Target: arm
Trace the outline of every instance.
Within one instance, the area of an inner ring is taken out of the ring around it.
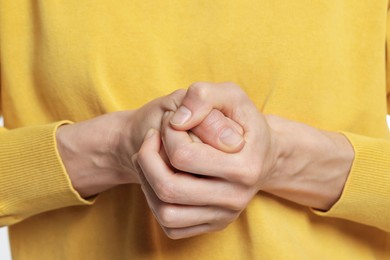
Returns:
[[[340,197],[349,174],[354,156],[354,151],[348,139],[342,134],[320,130],[301,123],[295,122],[278,117],[268,115],[266,120],[272,131],[278,141],[276,145],[280,148],[280,152],[276,158],[273,171],[267,183],[262,190],[302,205],[325,211],[329,210]]]
[[[390,232],[390,225],[389,221],[390,205],[390,141],[386,139],[374,138],[345,132],[344,134],[352,145],[355,153],[355,157],[351,169],[340,198],[327,212],[314,211],[318,214],[324,216],[341,218],[368,225]]]
[[[162,117],[166,110],[176,110],[184,94],[182,90],[168,96],[154,100],[138,110],[117,112],[101,116],[81,123],[63,126],[57,130],[58,149],[68,174],[75,189],[82,197],[87,198],[120,184],[131,183],[139,183],[136,164],[134,155],[138,152],[146,132],[151,128],[160,129]],[[205,142],[226,151],[235,151],[240,149],[243,145],[240,127],[232,121],[227,119],[218,111],[214,111],[193,131],[199,136],[204,138]],[[208,135],[225,129],[234,129],[236,136],[241,142],[225,145],[219,142],[216,136]]]
[[[168,115],[165,124],[161,131],[169,162],[157,159],[160,146],[158,138],[153,137],[146,139],[139,155],[138,161],[145,174],[143,185],[148,201],[166,233],[173,238],[181,238],[222,229],[237,217],[245,208],[253,196],[260,190],[268,192],[300,204],[326,211],[339,199],[348,176],[354,156],[354,151],[348,139],[342,134],[323,131],[298,123],[273,116],[263,116],[249,99],[238,87],[231,84],[219,84],[199,83],[189,89],[183,101],[184,110],[191,110],[191,115],[186,120],[177,120],[177,115]],[[212,108],[218,109],[243,127],[245,143],[244,147],[240,152],[233,154],[226,154],[203,144],[194,143],[184,131],[196,126]],[[195,178],[185,172],[196,173],[204,178]],[[220,87],[224,87],[224,96],[220,95]],[[163,166],[171,164],[178,170]],[[165,185],[161,183],[163,179],[168,180]],[[191,219],[193,215],[198,216],[195,221]],[[154,153],[153,160],[149,155]]]
[[[138,151],[148,129],[153,128],[160,129],[162,117],[166,110],[176,110],[186,91],[177,91],[169,95],[157,99],[136,110],[110,113],[83,122],[73,123],[65,121],[47,125],[0,131],[0,184],[2,188],[0,192],[0,225],[10,225],[18,222],[28,217],[42,212],[75,205],[89,205],[94,202],[84,199],[120,184],[129,183],[140,183],[134,156]],[[228,128],[234,129],[240,137],[242,129],[215,110],[195,131],[201,136],[208,132]],[[209,144],[219,148],[234,151],[241,148],[243,143],[233,146],[226,147],[211,138],[205,138]]]
[[[138,182],[131,158],[140,145],[146,131],[151,127],[160,127],[162,114],[167,109],[175,109],[177,104],[184,95],[184,91],[179,91],[170,95],[155,100],[137,110],[131,111],[116,112],[97,117],[80,123],[60,122],[48,125],[28,127],[10,130],[3,129],[0,133],[0,183],[1,187],[0,196],[0,225],[11,225],[33,215],[46,211],[74,205],[88,205],[93,202],[84,199],[122,183]]]
[[[328,210],[339,198],[348,175],[354,156],[353,148],[347,139],[342,134],[323,131],[300,123],[269,115],[265,116],[258,112],[254,105],[238,86],[226,83],[220,84],[212,84],[203,83],[192,86],[183,102],[183,106],[194,112],[194,116],[183,124],[171,124],[175,129],[182,130],[189,129],[200,121],[198,117],[203,117],[213,107],[220,109],[243,126],[246,132],[257,132],[263,135],[252,141],[257,143],[258,147],[268,143],[267,151],[259,151],[258,156],[255,161],[257,165],[264,165],[262,169],[254,170],[255,178],[260,179],[258,184],[259,189],[290,200],[300,204],[324,210]],[[227,94],[219,99],[220,87],[225,88]],[[246,134],[247,145],[250,146],[250,136]],[[266,153],[270,155],[261,155]],[[242,100],[234,101],[241,98]],[[270,164],[266,165],[269,160]]]

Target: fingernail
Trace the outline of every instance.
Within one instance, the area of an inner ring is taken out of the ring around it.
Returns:
[[[144,140],[145,140],[153,136],[155,132],[155,129],[151,128],[152,129],[149,129],[145,136]]]
[[[233,128],[228,128],[224,130],[223,130],[219,137],[221,141],[221,142],[230,147],[233,147],[237,145],[242,142],[243,138],[243,136],[239,134],[236,130],[231,129]]]
[[[183,106],[181,106],[175,113],[171,120],[171,123],[175,125],[181,125],[188,121],[190,118],[192,114],[190,110],[187,108]]]

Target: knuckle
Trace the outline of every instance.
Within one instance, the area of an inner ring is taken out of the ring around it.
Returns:
[[[208,96],[209,88],[211,84],[210,83],[200,82],[196,82],[192,84],[191,84],[189,88],[188,89],[188,93],[189,95],[194,97],[199,100],[206,100]]]
[[[176,169],[185,170],[191,162],[193,157],[193,152],[189,145],[182,145],[179,147],[171,152],[169,156],[172,166],[176,168]]]
[[[213,231],[220,231],[228,227],[230,223],[231,222],[227,222],[225,223],[221,223],[218,225],[216,225]]]
[[[177,209],[169,205],[164,205],[157,212],[160,224],[168,228],[174,228],[177,221],[177,218],[178,214]]]
[[[216,223],[209,225],[209,230],[208,228],[207,232],[216,232],[224,230],[230,223],[231,222],[219,222],[221,223]]]
[[[231,202],[231,206],[230,208],[235,211],[240,211],[244,209],[248,204],[251,198],[248,193],[249,192],[241,191],[239,192],[237,192],[233,197]]]
[[[230,223],[234,221],[238,218],[240,211],[228,211],[225,216],[225,223]]]
[[[165,228],[163,229],[165,234],[171,239],[176,240],[183,238],[183,237],[177,230],[168,228]]]
[[[245,185],[246,186],[251,187],[257,184],[258,178],[254,172],[252,171],[248,171],[248,175],[247,173],[244,178],[241,179],[241,183]]]
[[[242,183],[247,186],[252,187],[256,185],[259,181],[260,176],[261,168],[259,165],[253,164],[247,164],[246,171],[244,177],[243,179],[242,177]]]
[[[239,213],[239,211],[231,210],[225,209],[227,210],[225,210],[221,212],[215,217],[215,221],[214,222],[225,226],[232,222],[238,217]]]
[[[187,92],[183,89],[178,89],[180,90],[176,90],[167,96],[169,101],[167,104],[166,109],[169,110],[176,111],[180,105],[186,93]]]
[[[177,197],[178,197],[175,190],[174,185],[173,185],[169,182],[162,182],[155,186],[155,192],[158,198],[162,201],[166,203],[174,203],[177,201]]]
[[[252,163],[243,163],[241,168],[231,173],[229,177],[231,181],[243,185],[247,187],[252,187],[257,185],[259,181],[261,169],[261,167]]]
[[[237,198],[235,202],[234,200],[233,209],[234,210],[241,210],[245,208],[247,204],[247,200],[243,199],[244,198],[239,198],[238,200]]]

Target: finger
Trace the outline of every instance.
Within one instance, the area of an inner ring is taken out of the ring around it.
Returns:
[[[168,228],[182,228],[204,224],[222,225],[224,223],[230,223],[238,216],[239,212],[218,207],[208,206],[195,206],[174,204],[166,203],[160,200],[144,176],[142,179],[142,188],[147,199],[148,204],[161,226]]]
[[[255,118],[251,121],[253,129],[259,129],[264,128],[264,131],[248,131],[245,135],[247,140],[246,144],[239,153],[226,153],[218,150],[204,143],[192,142],[186,131],[177,131],[170,126],[169,122],[173,112],[168,112],[166,117],[164,117],[163,122],[161,135],[165,150],[172,166],[180,171],[194,173],[208,177],[220,178],[230,182],[250,186],[257,182],[265,164],[270,163],[258,160],[264,157],[264,153],[271,152],[262,148],[262,145],[269,147],[270,140],[267,135],[268,130],[261,125],[262,122]]]
[[[157,130],[150,128],[145,136],[144,141],[136,157],[134,157],[137,161],[137,167],[141,170],[138,172],[147,173],[156,168],[162,167],[158,170],[165,173],[165,175],[170,174],[174,174],[174,168],[170,165],[169,160],[164,149],[161,145],[161,139],[159,135]]]
[[[167,203],[176,204],[201,206],[208,205],[217,206],[234,210],[241,210],[245,207],[256,191],[248,191],[248,187],[238,183],[226,181],[220,178],[200,178],[196,175],[180,172],[175,172],[173,168],[166,164],[160,155],[161,143],[160,137],[155,130],[149,130],[138,154],[138,163],[146,179],[160,200]],[[207,145],[199,143],[192,143],[202,145],[211,149],[216,150]],[[206,163],[204,167],[207,171],[207,166],[211,163]],[[179,133],[185,133],[187,138],[190,138],[184,131]],[[237,176],[241,179],[241,175]],[[214,168],[213,160],[212,164]]]
[[[174,128],[180,130],[188,130],[200,124],[212,110],[214,108],[219,110],[228,117],[235,121],[245,129],[245,122],[247,122],[247,110],[252,111],[257,109],[252,102],[248,102],[249,99],[245,93],[236,85],[232,83],[195,83],[190,86],[182,102],[182,104],[176,112],[174,117],[172,118],[171,123]]]
[[[214,148],[204,143],[194,142],[186,131],[178,131],[172,128],[169,123],[170,119],[173,115],[173,112],[166,112],[166,113],[163,119],[161,135],[165,150],[172,165],[177,169],[184,172],[196,173],[202,175],[210,177],[215,177],[227,179],[229,180],[229,176],[241,171],[242,169],[242,165],[240,165],[239,157],[235,154],[225,153]]]
[[[216,231],[221,230],[236,219],[239,215],[240,211],[236,211],[206,206],[190,206],[164,203],[158,198],[144,176],[142,179],[142,184],[141,186],[147,200],[147,202],[156,219],[167,236],[173,239],[177,239],[186,238]]]
[[[176,228],[178,229],[172,228],[167,228],[163,227],[163,229],[167,236],[172,239],[178,239],[187,238],[200,235],[202,234],[214,232],[222,230],[225,227],[219,227],[215,225],[206,224],[202,224],[200,225],[183,228]]]
[[[180,172],[174,172],[172,168],[164,162],[159,153],[161,145],[159,136],[155,134],[150,137],[147,136],[138,154],[138,163],[143,173],[141,179],[146,181],[160,200],[167,203],[174,204],[201,206],[209,205],[221,207],[233,210],[241,210],[249,201],[252,195],[247,193],[247,187],[233,184],[224,180],[215,178],[200,178],[192,174]]]
[[[198,136],[204,143],[208,144],[217,149],[226,152],[239,152],[242,148],[244,144],[243,131],[242,127],[232,120],[227,117],[221,112],[219,110],[213,109],[200,124],[192,129],[191,130],[194,134]]]
[[[203,143],[203,142],[196,134],[191,131],[188,131],[188,134],[193,142]]]

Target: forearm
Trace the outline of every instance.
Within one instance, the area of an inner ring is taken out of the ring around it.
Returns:
[[[74,124],[61,126],[57,131],[56,135],[57,141],[57,147],[62,160],[74,188],[82,197],[86,198],[92,196],[117,185],[126,183],[137,182],[135,171],[132,167],[131,158],[136,151],[131,142],[131,119],[133,115],[134,111],[127,111],[108,114],[86,121]]]
[[[286,120],[273,116],[267,116],[267,121],[274,132],[276,136],[276,143],[279,155],[270,177],[262,190],[297,203],[324,211],[330,209],[333,204],[339,199],[346,181],[354,158],[354,150],[346,137],[341,134],[319,130],[303,124]]]

